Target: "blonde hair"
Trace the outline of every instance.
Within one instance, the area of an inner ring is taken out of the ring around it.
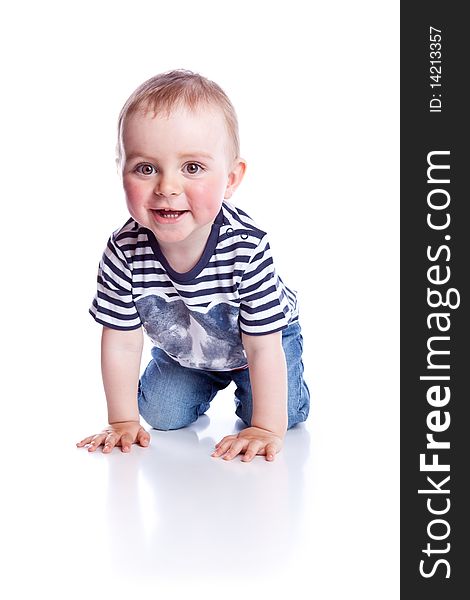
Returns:
[[[198,74],[188,70],[178,69],[159,74],[142,83],[131,95],[126,102],[120,112],[118,122],[118,139],[116,149],[116,161],[119,166],[122,160],[122,135],[125,118],[141,110],[148,111],[153,110],[154,114],[160,113],[169,114],[174,107],[182,105],[194,110],[201,105],[213,105],[221,109],[224,116],[228,133],[232,141],[233,159],[239,156],[240,148],[237,116],[234,107],[225,92],[214,82]]]

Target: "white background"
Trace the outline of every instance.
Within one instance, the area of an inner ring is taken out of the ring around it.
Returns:
[[[156,73],[175,68],[192,69],[220,83],[235,105],[240,122],[241,154],[249,162],[246,177],[233,199],[269,232],[277,268],[283,279],[299,292],[305,347],[305,367],[313,398],[308,426],[316,468],[304,474],[307,486],[322,485],[321,501],[304,515],[320,525],[306,547],[295,585],[318,598],[398,598],[398,430],[399,412],[398,313],[399,123],[398,118],[399,2],[210,1],[56,2],[45,0],[2,9],[0,42],[3,62],[1,128],[3,275],[2,282],[2,374],[3,452],[2,540],[12,583],[23,590],[55,590],[58,532],[64,533],[77,515],[53,501],[54,489],[74,478],[74,442],[98,430],[107,422],[99,368],[99,328],[87,313],[95,288],[96,268],[108,236],[128,218],[114,162],[116,121],[121,106],[137,85]],[[95,482],[92,477],[78,490],[80,506],[94,519]],[[87,576],[71,535],[61,560],[78,566],[77,581]],[[88,539],[95,572],[99,574],[100,548]],[[266,597],[277,592],[266,582]],[[212,551],[222,553],[226,539]],[[138,579],[131,588],[139,592]]]

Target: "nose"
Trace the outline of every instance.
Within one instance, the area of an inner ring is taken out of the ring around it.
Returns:
[[[158,178],[154,190],[154,194],[160,197],[166,197],[177,196],[182,193],[182,187],[176,175],[165,174],[161,174]]]

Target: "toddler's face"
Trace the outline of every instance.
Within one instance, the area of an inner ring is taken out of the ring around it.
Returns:
[[[243,177],[245,163],[241,158],[234,161],[230,154],[231,146],[222,112],[215,108],[198,109],[194,111],[182,107],[173,109],[169,116],[153,116],[153,112],[133,114],[125,120],[122,137],[123,153],[123,184],[130,214],[141,225],[153,231],[161,244],[174,244],[199,240],[210,233],[211,226],[221,207],[224,198],[229,198]]]

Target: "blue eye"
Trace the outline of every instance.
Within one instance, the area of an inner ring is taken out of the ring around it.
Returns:
[[[136,166],[135,169],[138,173],[145,175],[152,175],[155,170],[153,166],[152,165],[147,163],[143,163]]]

